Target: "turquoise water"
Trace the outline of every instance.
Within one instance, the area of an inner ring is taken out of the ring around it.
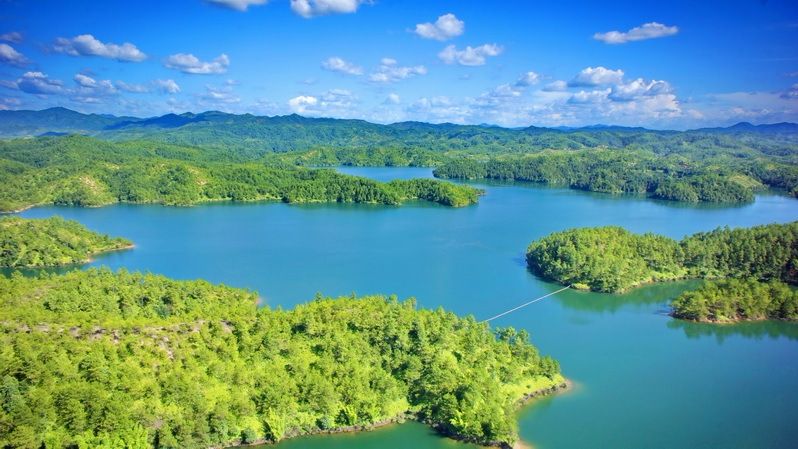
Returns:
[[[687,206],[632,197],[618,197],[552,188],[496,183],[481,185],[487,190],[479,205],[457,210],[421,202],[398,207],[355,205],[215,204],[189,208],[126,205],[95,209],[46,207],[25,211],[23,217],[44,217],[56,214],[78,220],[93,229],[131,239],[137,244],[134,250],[100,256],[92,265],[150,271],[184,279],[201,278],[258,291],[267,305],[288,307],[311,299],[316,292],[333,295],[381,293],[414,296],[422,307],[442,307],[482,319],[560,287],[537,279],[526,270],[522,254],[531,240],[568,227],[618,224],[636,232],[658,232],[675,238],[724,225],[741,226],[798,220],[798,200],[779,196],[759,196],[754,204],[731,208]],[[756,323],[726,327],[677,322],[667,316],[667,301],[692,283],[652,285],[621,296],[568,291],[498,320],[496,325],[528,329],[540,350],[560,360],[564,374],[577,384],[573,391],[543,400],[523,410],[519,416],[521,436],[537,448],[793,448],[798,440],[798,326],[785,323]],[[367,434],[308,437],[280,444],[279,448],[429,448],[468,447],[435,436],[422,426],[407,423]],[[428,169],[345,168],[340,170],[384,180],[399,177],[431,176]]]

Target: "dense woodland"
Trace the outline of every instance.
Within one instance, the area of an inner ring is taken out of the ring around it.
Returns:
[[[271,165],[255,162],[216,162],[211,155],[201,150],[151,142],[114,143],[81,136],[67,136],[0,141],[0,211],[12,211],[39,204],[97,206],[120,202],[187,205],[208,201],[224,200],[241,201],[274,200],[294,203],[315,202],[345,202],[397,204],[410,200],[427,200],[450,206],[463,206],[477,202],[479,191],[471,187],[433,180],[405,180],[382,183],[364,178],[343,175],[330,170],[319,170]]]
[[[788,123],[756,126],[744,123],[727,128],[702,129],[680,132],[602,126],[574,129],[527,128],[519,129],[410,122],[382,125],[362,121],[303,117],[295,115],[276,117],[228,114],[216,111],[146,118],[85,115],[59,107],[41,111],[0,111],[0,137],[83,132],[100,140],[78,140],[83,149],[115,155],[134,153],[151,162],[158,158],[205,164],[213,162],[263,164],[285,168],[292,166],[433,166],[437,177],[463,179],[485,178],[539,182],[598,192],[643,194],[672,201],[736,203],[752,201],[755,193],[768,187],[798,195],[798,125]],[[18,154],[26,144],[40,149],[70,145],[51,138],[32,143],[5,142],[0,149],[0,164],[5,177],[22,170],[7,153]],[[240,194],[250,197],[279,198],[291,195],[274,194],[269,188],[223,179],[230,197]],[[313,201],[336,201],[335,196],[316,192]],[[201,192],[200,197],[217,200],[220,192]],[[53,186],[36,186],[36,190],[52,190]],[[120,142],[114,149],[108,141]],[[172,201],[167,193],[163,201]]]
[[[710,322],[730,322],[772,319],[798,321],[798,292],[786,283],[776,280],[762,282],[755,278],[732,279],[707,281],[698,289],[685,292],[675,299],[672,303],[674,317],[695,321]]]
[[[94,269],[32,279],[17,275],[0,279],[0,448],[200,448],[258,441],[276,441],[307,433],[371,425],[405,417],[420,419],[447,435],[482,443],[511,444],[517,438],[514,412],[521,397],[533,391],[549,391],[563,383],[556,360],[542,356],[527,340],[527,333],[509,328],[492,331],[487,325],[443,311],[416,309],[414,302],[382,297],[319,298],[290,310],[258,308],[256,293],[198,281],[175,281],[159,276]]]
[[[529,268],[544,277],[567,285],[604,292],[621,292],[643,283],[686,278],[739,278],[750,277],[760,280],[779,280],[794,284],[798,282],[798,222],[787,224],[775,224],[739,229],[719,228],[714,231],[694,234],[678,241],[653,234],[634,234],[619,227],[580,228],[557,232],[534,242],[528,248],[526,257]]]
[[[130,242],[122,238],[113,238],[89,230],[78,222],[55,217],[44,219],[25,219],[17,217],[0,217],[0,266],[16,268],[57,266],[87,262],[91,256],[99,253],[127,248],[131,246]]]
[[[574,189],[617,194],[621,193],[644,194],[658,199],[688,202],[714,202],[737,203],[753,201],[755,193],[767,187],[787,190],[793,194],[798,193],[798,167],[766,160],[720,160],[700,161],[680,155],[660,155],[643,151],[624,151],[596,149],[572,151],[548,151],[521,157],[491,157],[484,161],[468,158],[455,159],[435,169],[435,176],[443,178],[464,179],[492,179],[526,181],[566,186]]]

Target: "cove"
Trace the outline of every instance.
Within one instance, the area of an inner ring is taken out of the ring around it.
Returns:
[[[93,209],[49,207],[31,209],[20,215],[31,218],[59,215],[77,220],[95,231],[126,237],[136,244],[135,250],[99,256],[92,265],[154,272],[181,279],[199,278],[257,290],[267,305],[289,307],[311,299],[316,292],[332,295],[382,293],[416,297],[421,307],[441,307],[482,319],[560,287],[535,277],[526,270],[523,253],[529,241],[559,230],[579,226],[621,225],[635,232],[656,232],[675,238],[725,225],[742,226],[798,220],[798,200],[776,195],[759,195],[754,203],[738,207],[690,206],[626,196],[614,196],[521,184],[476,183],[487,191],[478,205],[457,209],[417,202],[398,207],[359,205],[212,204],[188,208],[124,205]],[[538,401],[519,413],[521,438],[539,448],[791,448],[798,437],[793,417],[798,416],[798,326],[774,322],[719,326],[673,321],[667,314],[667,302],[693,283],[682,282],[647,286],[620,296],[568,291],[495,321],[494,325],[528,329],[536,347],[560,360],[564,374],[577,384],[572,391]],[[439,437],[418,424],[409,423],[362,434],[309,437],[281,443],[278,448],[425,448],[468,447]],[[427,168],[345,168],[340,171],[384,180],[432,175]]]

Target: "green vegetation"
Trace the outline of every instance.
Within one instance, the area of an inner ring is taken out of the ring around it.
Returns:
[[[41,204],[52,204],[82,206],[99,206],[119,202],[188,205],[208,201],[230,200],[235,201],[275,200],[294,203],[319,202],[345,202],[395,204],[417,199],[433,201],[450,206],[463,206],[477,202],[479,191],[471,187],[431,180],[398,181],[382,183],[363,178],[343,175],[330,170],[316,170],[290,167],[270,166],[254,162],[226,162],[213,160],[213,155],[198,149],[148,142],[112,143],[81,136],[69,136],[16,140],[0,142],[0,211],[10,211]]]
[[[762,280],[779,280],[793,284],[798,282],[798,222],[783,225],[775,224],[743,229],[719,228],[710,232],[694,234],[678,242],[668,238],[651,234],[636,235],[618,227],[583,228],[554,233],[530,244],[526,256],[528,266],[539,275],[567,285],[604,292],[621,292],[643,283],[686,278],[736,278],[751,277]]]
[[[540,356],[523,332],[509,328],[492,331],[486,325],[439,310],[416,310],[413,300],[399,302],[394,298],[374,297],[320,298],[291,310],[257,309],[255,293],[197,281],[175,281],[159,276],[96,269],[40,278],[13,277],[0,279],[0,448],[203,448],[264,440],[273,441],[314,432],[371,425],[409,416],[430,424],[444,434],[485,444],[510,444],[517,439],[514,411],[519,399],[533,391],[549,391],[563,383],[556,360]]]
[[[681,156],[664,157],[643,151],[624,151],[598,149],[566,152],[560,151],[548,151],[523,157],[491,158],[484,162],[472,159],[454,160],[437,168],[434,173],[438,178],[477,179],[482,178],[525,181],[567,186],[574,189],[617,194],[622,193],[645,194],[658,199],[689,202],[717,202],[736,203],[752,201],[757,190],[762,190],[764,186],[794,189],[798,184],[798,180],[785,181],[785,176],[768,176],[773,170],[763,170],[755,173],[751,168],[759,165],[750,163],[733,165],[730,161],[719,165],[714,161],[708,163],[685,159]],[[790,167],[791,173],[798,173],[794,167]],[[788,170],[783,166],[778,167],[783,170]]]
[[[264,156],[264,161],[289,165],[316,167],[358,166],[359,167],[429,167],[441,165],[450,159],[444,154],[428,150],[414,149],[384,148],[318,148],[307,151],[282,153],[276,153]]]
[[[726,322],[749,321],[772,319],[783,320],[798,320],[798,292],[783,282],[774,280],[762,282],[755,278],[706,281],[699,289],[683,293],[672,302],[673,316],[682,319],[706,322]]]
[[[121,238],[114,238],[90,231],[78,222],[55,217],[44,219],[25,219],[17,217],[0,217],[0,266],[18,268],[56,266],[88,262],[91,256],[99,253],[128,248],[132,246],[130,242]]]
[[[80,132],[95,138],[68,136],[0,142],[0,179],[11,179],[20,193],[0,195],[0,210],[50,202],[94,205],[126,200],[124,191],[115,190],[112,179],[114,167],[144,169],[148,190],[141,201],[180,204],[223,199],[243,200],[260,199],[310,201],[360,201],[392,204],[414,198],[401,191],[365,194],[366,198],[338,196],[334,193],[362,188],[340,179],[326,181],[312,188],[300,186],[303,195],[291,195],[294,184],[305,184],[293,166],[433,166],[439,178],[516,180],[544,183],[597,192],[643,194],[658,199],[687,202],[742,203],[752,201],[756,192],[771,188],[798,195],[798,124],[758,125],[741,124],[728,128],[694,130],[684,132],[647,130],[642,128],[600,127],[564,130],[531,127],[523,129],[409,122],[383,126],[359,120],[316,119],[297,116],[267,117],[228,114],[215,111],[196,114],[167,115],[145,119],[81,114],[60,107],[41,111],[0,111],[0,135],[10,136]],[[173,181],[160,179],[163,160],[169,165],[178,161],[198,177],[194,182],[217,181],[221,186],[211,192],[201,186],[188,186],[188,178],[177,181],[185,192],[170,192]],[[257,174],[231,179],[210,179],[212,168],[238,166]],[[256,183],[251,178],[274,178],[263,165],[287,171],[285,179]],[[166,193],[156,192],[166,183]]]

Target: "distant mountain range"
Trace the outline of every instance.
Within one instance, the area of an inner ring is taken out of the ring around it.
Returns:
[[[511,149],[577,148],[601,146],[624,147],[632,145],[664,145],[721,135],[730,137],[746,135],[794,144],[798,141],[798,123],[785,123],[754,125],[746,122],[723,128],[705,128],[686,131],[650,130],[645,128],[604,125],[596,125],[576,128],[564,127],[550,128],[533,126],[513,129],[487,125],[458,125],[449,123],[435,124],[409,121],[383,125],[362,120],[302,117],[296,114],[272,117],[211,111],[200,113],[169,114],[147,118],[80,113],[66,108],[57,107],[38,111],[0,111],[0,137],[51,136],[75,133],[110,140],[124,140],[143,139],[195,146],[201,146],[257,152],[301,150],[319,146],[340,147],[432,147],[445,150],[479,148],[488,150],[492,148]]]

